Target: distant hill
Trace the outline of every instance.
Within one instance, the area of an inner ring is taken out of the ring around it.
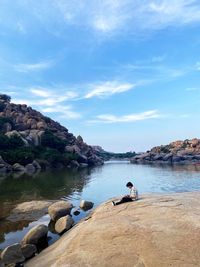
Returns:
[[[44,168],[49,167],[61,167],[65,166],[69,167],[90,166],[103,164],[102,159],[97,154],[95,149],[84,142],[81,136],[76,137],[65,128],[57,122],[24,104],[23,105],[11,103],[11,98],[6,95],[0,95],[0,154],[1,158],[0,163],[0,171],[7,171],[13,169],[12,165],[16,163],[24,166],[28,164],[32,164],[36,159],[39,165]]]
[[[129,159],[135,156],[136,154],[135,152],[131,152],[117,153],[105,151],[102,147],[98,146],[93,146],[93,147],[95,150],[97,155],[105,161],[107,161],[113,159],[121,160],[122,159]]]
[[[163,145],[155,147],[145,153],[142,153],[137,155],[131,159],[132,164],[133,163],[151,163],[155,162],[159,163],[196,163],[200,162],[200,139],[195,138],[195,139],[190,140],[178,141],[173,142],[167,145]]]

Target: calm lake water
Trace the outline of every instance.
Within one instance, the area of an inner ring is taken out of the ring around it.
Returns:
[[[138,189],[139,193],[154,193],[152,192],[162,193],[192,191],[200,191],[200,165],[186,165],[172,166],[166,165],[162,166],[150,165],[135,165],[128,162],[111,161],[100,167],[91,169],[84,169],[77,171],[66,170],[40,173],[34,176],[30,176],[24,175],[20,177],[14,176],[0,177],[0,249],[14,243],[19,242],[30,228],[38,224],[44,223],[48,225],[50,219],[47,214],[35,222],[25,221],[15,223],[7,221],[6,218],[10,213],[16,204],[32,200],[50,200],[59,199],[65,195],[76,207],[82,198],[94,202],[96,206],[102,202],[112,197],[127,194],[127,190],[125,186],[128,181],[132,181]],[[74,216],[75,221],[79,221],[83,217],[88,214],[82,211],[79,216]],[[56,234],[50,233],[50,244],[59,238]]]

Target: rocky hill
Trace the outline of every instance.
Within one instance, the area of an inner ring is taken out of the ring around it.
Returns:
[[[83,140],[81,136],[76,137],[57,122],[43,115],[39,112],[24,104],[23,105],[11,103],[11,98],[6,95],[0,95],[0,153],[1,157],[0,162],[0,167],[1,171],[10,171],[15,163],[19,163],[22,165],[32,164],[33,161],[37,160],[35,167],[39,168],[38,163],[45,167],[49,166],[60,167],[64,165],[70,167],[89,166],[102,164],[103,162],[97,155],[96,151],[93,147],[86,144]],[[15,165],[13,169],[23,169],[22,166]]]
[[[194,139],[190,140],[178,141],[173,142],[167,145],[158,146],[153,148],[145,153],[142,153],[133,157],[131,160],[132,163],[184,163],[200,163],[200,139]]]

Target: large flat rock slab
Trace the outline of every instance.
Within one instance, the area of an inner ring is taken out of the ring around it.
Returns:
[[[200,267],[200,192],[193,193],[182,193],[163,195],[146,195],[136,202],[127,203],[117,206],[112,206],[110,201],[102,204],[95,210],[87,220],[81,222],[71,230],[62,236],[59,240],[36,257],[29,261],[25,266],[30,267],[47,267],[45,266],[61,267],[122,267]]]

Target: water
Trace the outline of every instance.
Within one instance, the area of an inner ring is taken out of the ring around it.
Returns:
[[[127,190],[125,186],[128,181],[132,181],[138,189],[139,193],[150,193],[154,192],[161,193],[195,191],[200,191],[200,165],[185,165],[173,166],[165,165],[161,166],[149,165],[134,165],[127,162],[111,161],[100,167],[75,171],[66,170],[41,173],[31,177],[26,175],[19,177],[18,176],[0,177],[0,201],[1,205],[0,210],[0,249],[16,242],[20,242],[27,231],[35,225],[43,223],[48,225],[50,218],[46,215],[34,222],[30,221],[10,222],[5,218],[9,215],[16,204],[32,200],[50,200],[59,199],[64,195],[77,207],[81,199],[85,199],[94,202],[96,206],[102,202],[112,197],[127,194]],[[49,242],[50,244],[60,237],[55,234],[50,232],[49,236],[51,239]],[[74,217],[75,221],[79,221],[83,217],[88,214],[82,211],[79,216]]]

